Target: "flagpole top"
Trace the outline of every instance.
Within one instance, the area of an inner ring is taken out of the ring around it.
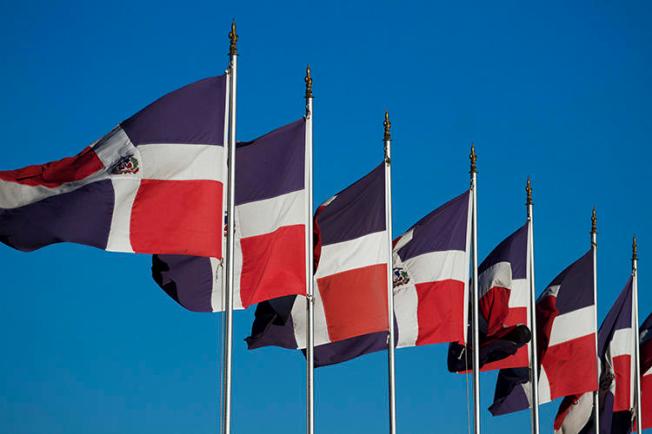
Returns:
[[[526,201],[526,205],[529,206],[533,204],[532,195],[532,189],[531,178],[528,176],[525,189],[527,198]]]
[[[230,43],[229,54],[230,56],[234,56],[238,54],[237,47],[238,35],[236,29],[236,22],[234,18],[231,25],[231,29],[228,36],[229,36]]]
[[[386,142],[391,140],[391,124],[389,116],[389,114],[386,110],[385,114],[384,123],[383,121],[384,129],[384,141]]]
[[[634,235],[632,241],[632,264],[634,268],[635,263],[638,259],[638,253],[637,240],[636,235]]]
[[[597,234],[597,213],[595,207],[593,207],[592,211],[591,222],[592,226],[591,227],[591,233],[592,235]]]
[[[313,99],[312,86],[311,66],[308,64],[306,68],[306,74],[304,80],[306,85],[305,94],[305,98],[308,99]]]
[[[477,161],[477,157],[474,143],[472,143],[469,157],[470,161],[470,172],[468,172],[472,175],[477,173],[477,167],[476,163]]]

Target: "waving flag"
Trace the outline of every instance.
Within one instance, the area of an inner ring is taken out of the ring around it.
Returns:
[[[316,366],[327,364],[329,349],[333,345],[347,345],[348,339],[371,334],[386,348],[388,335],[387,270],[388,255],[387,248],[387,232],[385,228],[385,166],[381,164],[366,176],[328,200],[318,208],[314,218],[315,244],[315,352]],[[247,340],[250,349],[271,345],[292,349],[301,349],[306,347],[306,301],[304,297],[289,297],[279,300],[273,300],[258,305],[251,335]]]
[[[529,346],[525,344],[530,340],[529,321],[530,262],[528,240],[529,224],[526,224],[500,243],[479,266],[478,286],[480,298],[479,306],[481,315],[480,328],[480,365],[483,371],[529,366]],[[471,359],[465,352],[470,351],[472,346],[454,343],[449,346],[448,364],[451,371],[463,372],[468,370],[467,361]]]
[[[398,335],[397,346],[410,346],[441,342],[463,341],[465,337],[466,305],[469,259],[470,196],[467,191],[426,216],[394,242],[394,277],[395,329]],[[302,336],[296,334],[296,330],[305,330],[305,300],[298,297],[294,299],[272,301],[258,305],[251,336],[247,339],[250,349],[271,345],[289,348],[301,348]],[[315,365],[320,366],[343,362],[367,353],[386,349],[388,333],[384,331],[367,333],[315,347]],[[316,322],[316,333],[324,333],[323,324]]]
[[[557,398],[597,390],[597,357],[595,343],[595,307],[593,286],[594,280],[592,250],[565,269],[554,279],[537,301],[537,318],[539,367],[539,395],[541,404]],[[494,402],[490,409],[495,416],[529,408],[529,368],[512,368],[499,371]]]
[[[18,250],[29,251],[58,242],[80,243],[111,251],[149,253],[187,254],[220,258],[222,254],[223,187],[225,176],[225,157],[227,98],[227,76],[219,76],[195,82],[164,96],[122,123],[111,132],[76,156],[45,164],[0,172],[0,241]]]
[[[307,209],[306,170],[306,123],[303,118],[250,142],[239,143],[236,148],[235,215],[236,232],[235,241],[235,269],[234,308],[242,308],[266,300],[293,294],[306,294],[306,267],[305,240],[307,223],[310,216]],[[170,296],[183,306],[192,311],[220,311],[224,310],[222,297],[221,262],[214,258],[173,255],[159,255],[153,257],[152,271],[154,279]]]
[[[652,428],[652,313],[645,320],[639,329],[640,343],[640,352],[641,392],[642,426],[643,429]]]
[[[632,279],[630,278],[600,327],[598,335],[599,353],[601,365],[599,404],[600,416],[600,431],[609,434],[628,433],[631,429],[634,387],[634,332],[633,328],[634,322],[632,304]],[[592,419],[593,403],[593,392],[588,392],[581,395],[568,396],[562,401],[555,420],[554,427],[556,434],[577,434],[594,431]]]

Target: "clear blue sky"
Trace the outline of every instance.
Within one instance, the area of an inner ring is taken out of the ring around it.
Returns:
[[[650,71],[652,67],[652,9],[649,2],[548,2],[544,5],[525,5],[521,2],[466,2],[462,8],[443,2],[293,2],[200,2],[189,0],[172,5],[165,2],[3,2],[0,7],[1,169],[16,168],[72,155],[153,99],[188,82],[224,71],[227,61],[227,33],[232,16],[238,19],[240,42],[238,138],[250,139],[303,115],[304,64],[313,65],[315,102],[315,200],[321,201],[370,170],[382,157],[382,119],[385,108],[391,111],[394,130],[394,232],[399,233],[429,211],[468,187],[468,145],[475,140],[479,156],[479,259],[524,221],[524,181],[531,174],[535,190],[536,277],[539,290],[589,247],[590,210],[594,204],[599,212],[599,311],[601,320],[629,275],[631,233],[639,234],[641,314],[652,309],[652,235],[649,193],[652,122]],[[220,315],[188,313],[176,305],[150,280],[150,257],[108,253],[83,246],[57,245],[27,255],[0,245],[3,294],[0,306],[0,431],[7,434],[217,433],[219,408]],[[302,433],[304,429],[304,359],[299,353],[280,349],[245,350],[253,311],[235,314],[233,419],[234,433]],[[397,351],[398,426],[400,433],[467,432],[465,377],[446,373],[444,345]],[[319,433],[381,433],[386,431],[386,353],[377,353],[346,364],[317,370],[317,427]],[[529,413],[493,418],[486,410],[493,397],[495,373],[482,374],[482,418],[486,433],[529,432]],[[556,403],[542,406],[542,432],[549,432]]]

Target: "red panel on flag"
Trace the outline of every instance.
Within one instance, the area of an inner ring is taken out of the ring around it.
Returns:
[[[641,377],[641,396],[642,406],[641,404],[642,413],[643,429],[652,428],[652,375],[646,375]]]
[[[306,295],[306,285],[305,273],[306,269],[305,256],[305,225],[294,225],[282,227],[271,233],[240,239],[243,261],[240,285],[240,294],[242,303],[244,307],[263,301],[288,295]]]
[[[481,371],[487,371],[499,369],[504,369],[522,367],[529,367],[529,345],[524,345],[513,355],[498,361],[485,364],[481,369]],[[506,319],[504,325],[508,327],[523,324],[527,324],[527,307],[517,307],[515,308],[510,308]]]
[[[40,165],[32,165],[21,169],[5,171],[0,171],[0,180],[8,181],[31,186],[43,186],[51,188],[61,186],[62,184],[82,180],[100,170],[104,168],[103,164],[91,147],[87,147],[80,153],[73,157],[70,157]]]
[[[418,309],[417,313],[419,329],[416,345],[422,345],[449,342],[460,342],[464,340],[464,283],[453,279],[433,282],[415,284],[418,300]]]
[[[615,381],[616,387],[613,408],[613,412],[623,411],[627,411],[634,406],[630,405],[631,383],[631,355],[621,355],[613,358],[613,367],[615,374]]]
[[[323,303],[329,336],[332,342],[366,334],[388,330],[387,275],[387,264],[379,264],[346,271],[316,279]]]
[[[591,334],[552,346],[547,349],[543,362],[543,366],[550,384],[551,399],[593,391],[597,390],[597,369],[595,347],[595,334]]]
[[[222,200],[223,185],[217,181],[197,180],[187,180],[179,181],[142,179],[132,208],[130,234],[130,240],[134,251],[140,253],[181,254],[222,258],[222,249],[221,242],[223,225]]]

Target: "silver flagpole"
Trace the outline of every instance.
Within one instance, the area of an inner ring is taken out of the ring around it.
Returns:
[[[534,254],[533,215],[532,187],[530,178],[528,176],[526,187],[527,200],[526,202],[527,210],[528,232],[529,241],[528,246],[530,282],[529,280],[530,300],[529,299],[530,308],[529,317],[532,336],[530,344],[530,359],[531,367],[530,371],[531,375],[530,379],[531,385],[531,420],[532,434],[539,434],[539,418],[538,371],[538,356],[537,335],[536,312],[536,294],[535,277]]]
[[[389,412],[389,420],[390,434],[396,434],[396,416],[395,393],[395,345],[394,322],[393,278],[393,251],[392,228],[392,206],[391,183],[391,125],[388,112],[385,112],[384,129],[385,193],[385,220],[387,233],[388,263],[387,276],[388,298],[388,319],[389,333],[388,346]]]
[[[306,127],[305,146],[306,151],[305,166],[305,174],[307,195],[306,214],[306,266],[307,314],[306,360],[307,390],[306,400],[307,422],[306,430],[308,434],[314,434],[314,315],[313,240],[313,222],[312,218],[313,206],[313,160],[312,156],[313,138],[312,122],[313,116],[313,100],[311,70],[309,64],[306,69],[305,82],[306,86],[305,93],[306,105],[305,110]]]
[[[637,241],[635,235],[632,242],[632,291],[633,313],[633,322],[632,326],[634,331],[635,373],[635,390],[634,388],[635,396],[636,423],[638,427],[638,431],[642,432],[642,422],[641,393],[640,378],[641,374],[640,369],[640,348],[639,325],[638,294],[638,268]]]
[[[598,342],[597,305],[597,216],[596,209],[593,207],[591,222],[592,222],[591,231],[591,242],[593,257],[593,279],[594,283],[593,287],[595,308],[594,316],[595,336],[595,342],[596,356],[598,355]],[[600,433],[600,425],[599,421],[600,417],[599,406],[600,372],[600,361],[599,357],[596,357],[597,368],[598,375],[597,382],[598,386],[593,395],[594,401],[594,423],[595,433]]]
[[[234,219],[235,165],[236,131],[236,100],[237,78],[237,42],[238,38],[235,21],[233,21],[229,35],[230,43],[229,57],[230,61],[229,69],[230,73],[230,86],[228,153],[227,221],[226,264],[226,282],[224,340],[223,400],[222,407],[222,434],[231,434],[231,399],[232,377],[232,344],[233,310],[234,266],[234,243],[235,223]]]
[[[478,282],[477,238],[477,168],[476,163],[477,157],[474,144],[472,144],[470,156],[470,170],[471,182],[472,204],[472,248],[473,252],[472,263],[473,272],[472,287],[472,337],[473,369],[474,415],[474,434],[480,434],[480,404],[479,359],[479,305]]]

